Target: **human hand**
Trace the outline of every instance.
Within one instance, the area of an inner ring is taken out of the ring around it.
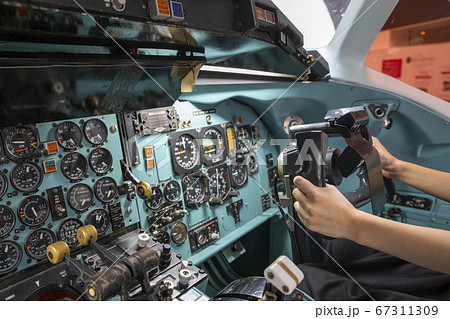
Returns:
[[[297,187],[292,194],[297,201],[294,203],[294,207],[297,212],[300,219],[307,228],[313,231],[335,238],[345,238],[353,240],[356,234],[356,229],[355,225],[358,214],[361,214],[344,196],[336,187],[328,184],[324,187],[317,187],[303,177],[298,176],[294,178],[294,183]]]
[[[378,152],[380,158],[382,170],[382,174],[387,178],[397,178],[398,172],[398,167],[401,161],[396,158],[389,153],[386,149],[376,137],[372,137],[373,141],[373,145]]]

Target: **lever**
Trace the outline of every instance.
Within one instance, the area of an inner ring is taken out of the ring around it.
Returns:
[[[136,187],[137,195],[142,199],[147,200],[151,197],[152,193],[152,190],[151,185],[144,181],[139,181],[139,179],[134,175],[129,167],[125,162],[124,160],[120,160],[122,170],[125,178],[130,180]]]

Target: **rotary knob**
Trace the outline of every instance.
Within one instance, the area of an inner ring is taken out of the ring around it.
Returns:
[[[123,11],[125,9],[126,1],[127,0],[111,0],[112,7],[116,10],[119,11]]]

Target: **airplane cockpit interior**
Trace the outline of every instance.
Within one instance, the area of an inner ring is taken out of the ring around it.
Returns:
[[[450,230],[450,203],[397,179],[384,176],[383,159],[375,145],[375,137],[396,159],[450,173],[450,110],[447,98],[433,96],[423,88],[429,79],[420,66],[415,57],[383,60],[383,73],[366,65],[366,58],[379,32],[401,32],[403,28],[381,31],[401,1],[353,0],[327,1],[249,0],[0,0],[0,301],[79,300],[221,301],[240,300],[288,301],[339,300],[430,300],[450,298],[448,275],[436,272],[431,278],[410,265],[380,274],[368,266],[358,266],[360,248],[353,242],[311,230],[297,211],[300,205],[297,175],[317,189],[336,185],[339,194],[362,214],[424,228]],[[397,283],[398,291],[388,285],[371,286],[371,282],[392,282],[392,278],[419,278],[439,286],[418,292],[417,286]],[[322,47],[307,46],[314,40],[310,33],[328,24],[334,32]],[[406,84],[392,75],[399,66],[403,71],[410,70],[422,86]],[[448,59],[439,71],[445,89],[450,91],[450,66]],[[333,281],[321,272],[327,270],[342,278],[341,289],[332,293]],[[333,254],[345,240],[345,253]],[[321,7],[326,16],[313,15]]]

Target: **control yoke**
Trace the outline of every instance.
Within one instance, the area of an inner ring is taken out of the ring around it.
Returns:
[[[379,214],[385,203],[384,184],[378,152],[373,146],[371,136],[368,128],[369,116],[364,107],[354,107],[331,110],[325,116],[325,122],[292,126],[290,130],[290,138],[293,142],[283,150],[278,159],[278,176],[285,183],[287,200],[293,203],[292,194],[294,176],[301,175],[315,185],[324,188],[327,183],[338,186],[343,179],[351,175],[359,168],[358,176],[360,184],[358,189],[343,194],[355,207],[359,207],[371,201],[373,214]],[[343,152],[336,148],[328,147],[328,137],[344,137],[348,145]]]

